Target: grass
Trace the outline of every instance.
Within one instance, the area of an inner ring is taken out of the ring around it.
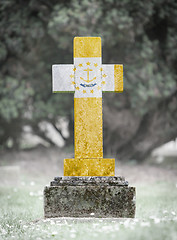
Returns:
[[[105,240],[112,239],[129,239],[144,240],[148,239],[163,240],[168,239],[173,240],[177,240],[177,187],[175,182],[166,182],[144,183],[136,185],[137,193],[137,202],[136,218],[132,220],[133,219],[90,219],[59,219],[55,220],[51,219],[45,220],[43,218],[43,193],[42,193],[44,186],[43,182],[35,183],[27,180],[22,182],[18,188],[10,187],[0,187],[0,239],[26,239],[24,240],[33,239],[37,240],[42,239],[59,239],[63,240],[74,239],[80,240],[81,239],[87,240],[101,239]]]

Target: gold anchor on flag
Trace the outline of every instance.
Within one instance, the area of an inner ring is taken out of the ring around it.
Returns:
[[[81,76],[80,79],[82,80],[88,83],[89,83],[96,79],[96,77],[92,78],[94,79],[89,80],[89,72],[94,70],[88,68],[87,69],[83,70],[87,72],[87,80],[84,80]]]

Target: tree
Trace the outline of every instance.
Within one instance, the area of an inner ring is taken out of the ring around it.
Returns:
[[[175,1],[157,0],[143,2],[139,0],[135,2],[128,0],[123,1],[105,0],[95,0],[51,1],[34,0],[22,1],[13,0],[0,2],[0,60],[2,68],[0,78],[0,94],[1,98],[0,109],[0,143],[5,146],[8,138],[13,138],[15,147],[18,143],[22,129],[22,125],[29,124],[37,134],[46,138],[45,134],[39,128],[39,123],[43,120],[50,121],[62,135],[61,129],[57,128],[57,122],[58,116],[65,116],[69,121],[71,141],[73,134],[73,94],[51,94],[51,63],[72,63],[72,40],[74,36],[101,36],[103,45],[103,63],[124,63],[124,93],[120,94],[110,93],[104,95],[104,151],[108,154],[117,154],[119,158],[143,160],[150,153],[152,149],[172,139],[176,138],[177,134],[176,118],[177,114],[177,80],[176,61],[177,57],[176,38],[177,5]]]

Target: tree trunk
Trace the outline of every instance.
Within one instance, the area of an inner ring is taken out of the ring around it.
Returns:
[[[138,161],[143,161],[150,154],[153,149],[171,140],[176,138],[177,134],[177,89],[173,94],[165,99],[159,103],[152,109],[145,114],[142,118],[134,116],[133,112],[129,110],[125,111],[124,109],[118,113],[109,111],[106,107],[105,112],[105,116],[109,114],[109,118],[114,119],[114,115],[120,117],[118,123],[117,128],[114,128],[110,121],[106,121],[106,128],[108,129],[109,135],[107,132],[104,140],[105,144],[106,153],[110,153],[116,155],[119,160],[124,160],[135,159]],[[108,119],[108,116],[107,117],[104,119]]]

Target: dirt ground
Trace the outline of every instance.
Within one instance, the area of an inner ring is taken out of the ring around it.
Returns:
[[[0,180],[1,184],[7,183],[8,184],[16,184],[20,176],[24,175],[29,178],[36,179],[42,178],[47,185],[55,176],[63,176],[63,162],[64,158],[69,158],[74,156],[70,153],[66,153],[62,150],[58,148],[48,148],[40,147],[35,149],[17,152],[10,151],[8,152],[0,152]],[[124,163],[120,161],[116,161],[116,175],[125,177],[127,181],[129,181],[130,185],[137,184],[146,183],[151,183],[159,181],[172,181],[177,183],[177,160],[175,167],[169,163],[165,164],[156,164],[151,161],[151,163],[147,161],[141,164],[138,164],[134,161]]]

